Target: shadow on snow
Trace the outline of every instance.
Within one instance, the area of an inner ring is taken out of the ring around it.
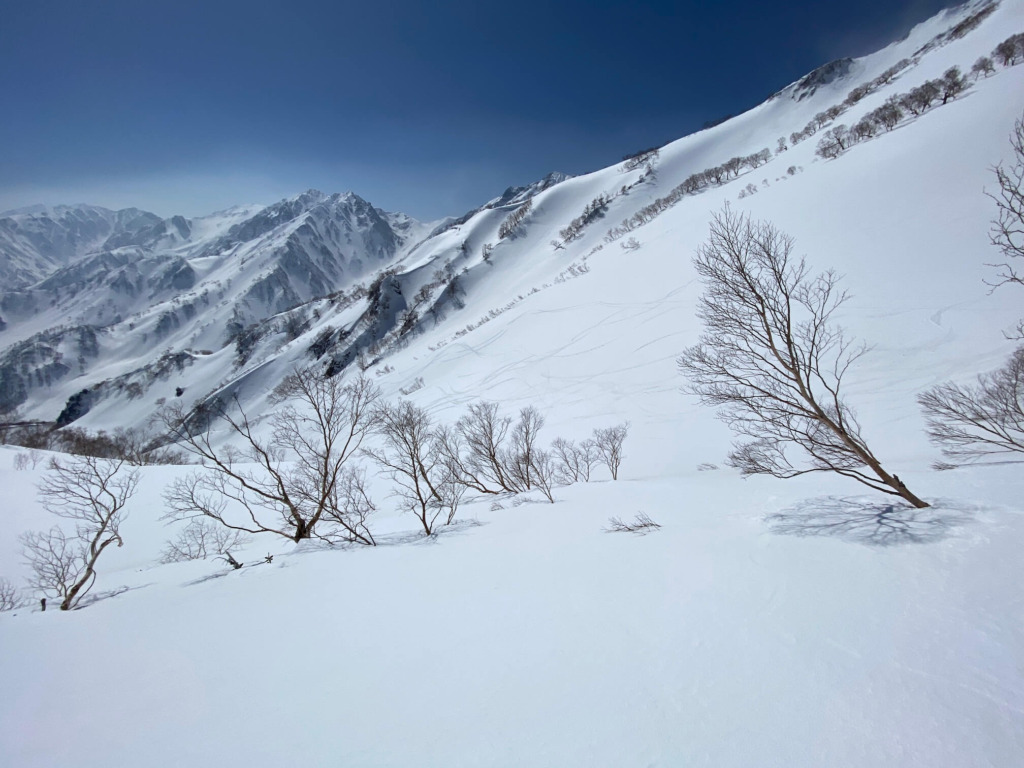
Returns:
[[[890,546],[936,542],[945,538],[957,527],[971,521],[971,515],[948,504],[921,509],[865,497],[821,497],[803,501],[791,507],[765,517],[769,530],[779,535],[812,536],[830,536],[851,542],[874,546]]]

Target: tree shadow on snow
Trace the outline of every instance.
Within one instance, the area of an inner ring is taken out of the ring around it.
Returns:
[[[90,594],[84,597],[80,602],[76,609],[81,609],[95,604],[101,601],[115,598],[125,593],[132,591],[140,590],[150,586],[150,584],[144,584],[131,587],[125,585],[115,588]]]
[[[948,504],[921,509],[865,497],[820,497],[800,502],[794,506],[767,516],[765,520],[771,532],[782,535],[809,536],[831,536],[846,541],[873,546],[891,546],[937,542],[947,537],[953,529],[968,522],[972,519],[965,511],[954,508]]]

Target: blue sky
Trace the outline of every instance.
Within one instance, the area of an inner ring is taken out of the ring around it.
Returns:
[[[949,3],[938,0],[865,0],[845,3],[685,2],[408,2],[403,0],[248,2],[130,0],[64,1],[5,2],[0,27],[0,210],[37,203],[88,202],[115,207],[134,205],[165,215],[197,215],[240,203],[269,202],[315,187],[328,192],[352,190],[381,207],[428,219],[461,213],[498,194],[508,185],[528,183],[554,170],[580,174],[615,162],[625,153],[680,137],[721,116],[745,110],[822,63],[841,56],[865,54],[884,45]]]

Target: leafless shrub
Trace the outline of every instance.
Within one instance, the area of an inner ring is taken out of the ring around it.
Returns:
[[[1024,33],[1017,33],[1009,37],[997,45],[992,53],[993,58],[1005,67],[1014,66],[1024,58]]]
[[[587,204],[581,215],[570,222],[568,226],[559,232],[563,243],[567,244],[581,237],[584,228],[594,220],[604,215],[611,201],[607,195],[602,194]]]
[[[187,561],[205,559],[209,557],[220,556],[231,549],[244,547],[249,543],[250,537],[242,532],[229,529],[204,519],[193,519],[182,529],[174,540],[168,542],[159,561],[164,564]]]
[[[283,406],[271,418],[270,437],[260,437],[239,403],[212,406],[202,419],[173,408],[161,414],[169,435],[206,465],[205,469],[175,481],[165,494],[171,519],[208,518],[228,528],[247,533],[272,533],[298,542],[319,535],[317,527],[325,517],[334,520],[345,516],[344,500],[338,495],[345,468],[375,423],[379,389],[365,377],[345,383],[340,377],[326,378],[313,370],[298,370],[289,375],[275,391],[272,403]],[[226,424],[243,448],[239,451],[215,447],[210,426],[218,420]],[[351,538],[354,543],[373,544],[372,539],[361,534]],[[237,517],[228,511],[228,499],[242,508]]]
[[[977,79],[983,76],[987,77],[994,73],[995,69],[992,59],[987,56],[981,56],[973,63],[971,70],[972,75]]]
[[[520,410],[519,418],[511,432],[509,449],[502,453],[501,457],[506,469],[505,475],[511,480],[511,491],[528,491],[533,487],[535,480],[533,473],[538,434],[545,422],[543,415],[533,406],[526,406]]]
[[[929,109],[935,101],[941,98],[942,90],[940,86],[941,81],[935,80],[930,80],[912,89],[907,93],[901,96],[900,101],[901,106],[915,116],[919,116]]]
[[[593,435],[593,440],[598,458],[609,469],[613,480],[617,480],[618,473],[623,457],[623,447],[630,425],[628,421],[612,427],[595,429]]]
[[[514,236],[532,209],[532,198],[521,205],[506,218],[499,227],[498,234],[499,239],[504,239]]]
[[[620,245],[624,250],[628,250],[633,251],[637,250],[641,247],[641,243],[634,237],[630,237],[629,239],[621,243]]]
[[[816,148],[816,154],[826,159],[832,159],[838,156],[850,146],[851,146],[854,140],[853,136],[849,130],[845,125],[839,125],[833,127],[826,131]]]
[[[1024,286],[1024,275],[1015,264],[1014,259],[1024,259],[1024,115],[1016,121],[1010,139],[1013,157],[1009,162],[998,164],[994,169],[999,188],[994,194],[988,193],[997,205],[997,218],[993,221],[990,236],[991,243],[998,248],[1005,262],[988,265],[999,269],[994,281],[988,284],[994,288],[1009,284]],[[1024,319],[1016,327],[1013,338],[1024,338]]]
[[[697,465],[697,471],[711,471],[718,470],[717,464],[705,462]]]
[[[534,487],[538,488],[550,502],[554,504],[553,489],[556,482],[557,470],[556,463],[551,453],[543,450],[535,450],[531,457],[531,477]]]
[[[362,544],[373,546],[376,542],[368,523],[369,518],[376,512],[376,506],[370,497],[366,486],[365,471],[362,467],[346,466],[340,475],[335,494],[335,499],[325,511],[324,520],[335,525],[340,533],[328,533],[322,537],[328,540]]]
[[[719,417],[736,432],[752,440],[735,446],[727,462],[745,474],[766,474],[786,478],[813,472],[836,472],[884,493],[900,496],[919,508],[928,505],[908,490],[899,478],[886,472],[860,434],[860,425],[842,396],[842,381],[849,368],[866,352],[866,347],[853,344],[832,321],[833,314],[848,298],[838,287],[838,277],[832,270],[812,277],[804,259],[792,258],[793,239],[766,222],[754,222],[727,209],[713,217],[709,240],[698,249],[694,264],[706,287],[698,308],[706,327],[699,344],[685,351],[677,363],[689,382],[685,390],[700,397],[701,404],[720,407]],[[806,465],[794,464],[785,451],[794,446],[805,456]]]
[[[660,155],[659,148],[653,147],[638,151],[624,157],[623,169],[628,171],[633,170],[657,161]]]
[[[609,526],[604,530],[607,532],[623,532],[634,533],[640,535],[645,535],[650,532],[660,529],[661,525],[655,522],[645,513],[641,512],[636,515],[633,521],[627,523],[616,517],[609,518]]]
[[[582,481],[589,482],[592,470],[599,460],[597,446],[594,440],[588,439],[578,442],[559,437],[553,441],[551,448],[556,465],[557,480],[565,484],[570,484]]]
[[[960,461],[973,461],[987,456],[1007,453],[1024,452],[1024,347],[1019,347],[1003,367],[991,373],[980,375],[975,385],[960,385],[950,382],[935,387],[920,395],[918,399],[928,420],[928,433],[931,440],[940,447],[945,456]]]
[[[5,578],[0,578],[0,612],[8,611],[16,609],[23,605],[24,601],[20,591],[12,582]]]
[[[772,157],[772,153],[769,148],[766,147],[759,151],[743,158],[743,163],[749,167],[755,169],[770,161]]]
[[[874,137],[878,132],[880,124],[874,117],[873,112],[863,118],[855,124],[851,130],[855,139],[861,141]]]
[[[954,98],[967,89],[970,85],[957,66],[953,66],[946,71],[941,79],[936,82],[940,91],[940,98],[943,105],[947,104],[949,100]]]
[[[446,464],[463,485],[478,492],[491,494],[518,490],[505,464],[505,458],[507,454],[506,441],[511,423],[511,418],[500,416],[497,403],[479,402],[469,406],[468,413],[460,418],[454,428],[439,434]]]
[[[884,104],[869,114],[874,121],[888,132],[893,130],[904,117],[904,112],[900,102],[899,98],[894,96],[887,99]]]
[[[405,509],[413,513],[428,536],[433,534],[438,524],[442,525],[451,524],[467,486],[460,484],[444,459],[442,448],[427,411],[405,400],[396,404],[382,404],[377,408],[376,429],[384,444],[384,448],[367,448],[364,452],[374,460],[395,484],[394,494]]]
[[[39,495],[43,505],[52,514],[74,522],[76,531],[70,535],[57,526],[45,533],[31,532],[22,536],[24,553],[33,573],[29,583],[33,588],[61,599],[60,610],[69,610],[78,606],[95,582],[97,560],[110,544],[123,545],[119,527],[125,516],[125,506],[136,490],[139,476],[137,470],[128,470],[124,461],[85,456],[64,462],[55,459],[51,461],[47,476],[39,483]]]

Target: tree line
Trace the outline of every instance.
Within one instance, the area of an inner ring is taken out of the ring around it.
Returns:
[[[475,402],[452,424],[439,423],[427,410],[409,401],[387,402],[376,385],[366,378],[326,377],[319,369],[300,369],[290,374],[274,391],[271,402],[276,409],[263,430],[253,422],[237,400],[210,403],[191,413],[176,405],[167,407],[159,414],[166,440],[204,465],[171,483],[165,493],[166,520],[188,523],[162,554],[165,562],[220,556],[236,568],[240,565],[229,552],[253,535],[268,534],[294,541],[316,540],[335,545],[377,545],[371,520],[378,507],[368,491],[366,460],[391,481],[392,497],[402,511],[412,514],[423,534],[428,536],[453,523],[466,493],[495,496],[537,491],[553,504],[555,487],[590,481],[598,467],[605,467],[613,480],[618,478],[629,423],[595,429],[590,437],[579,441],[558,437],[546,448],[539,440],[546,419],[534,406],[523,407],[515,417],[503,414],[495,402]],[[122,545],[120,527],[139,480],[139,471],[124,459],[84,455],[51,460],[38,492],[46,510],[74,522],[74,534],[57,525],[46,532],[29,532],[21,538],[31,573],[29,586],[39,594],[59,598],[62,611],[79,607],[95,581],[98,559],[111,544]],[[17,592],[8,582],[0,582],[0,606],[15,607]],[[225,442],[214,430],[226,427],[231,439]]]

